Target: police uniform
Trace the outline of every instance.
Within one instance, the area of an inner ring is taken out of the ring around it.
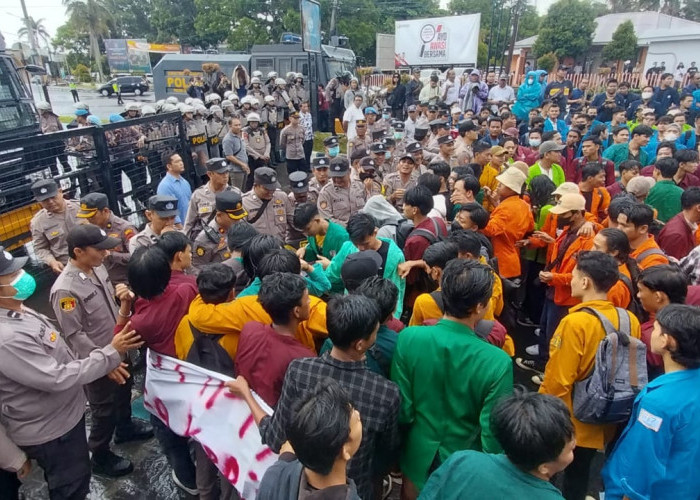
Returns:
[[[280,190],[275,171],[268,167],[262,167],[255,171],[254,185],[261,185],[270,190],[274,190],[271,200],[262,200],[255,193],[255,188],[245,193],[242,198],[243,206],[248,213],[247,220],[259,233],[268,234],[278,237],[285,243],[287,239],[288,228],[292,226],[293,209],[286,194]]]
[[[105,347],[111,343],[117,321],[118,308],[115,298],[115,291],[104,266],[94,267],[91,273],[85,273],[71,260],[55,281],[50,292],[50,302],[67,343],[79,359],[88,358],[94,350]],[[109,446],[116,426],[128,427],[131,423],[131,393],[132,379],[128,377],[126,385],[119,385],[104,376],[86,385],[86,393],[90,403],[92,419],[88,445],[96,459],[109,452]],[[69,234],[69,238],[77,248],[91,247],[101,249],[113,248],[121,242],[117,239],[107,236],[106,232],[96,226],[88,224],[74,228]]]
[[[318,199],[318,195],[323,187],[316,178],[315,176],[312,176],[309,181],[308,186],[308,202],[316,204]],[[312,169],[329,168],[330,163],[330,159],[326,157],[314,157],[311,162],[312,166]],[[326,185],[332,181],[327,180]]]
[[[266,131],[262,126],[260,116],[256,113],[249,114],[249,122],[258,121],[258,126],[254,129],[250,126],[245,127],[242,134],[246,145],[246,150],[249,160],[249,167],[253,173],[258,168],[268,165],[271,155],[271,146],[270,139]],[[253,177],[249,174],[247,178],[246,189],[251,189],[253,182]]]
[[[212,189],[210,181],[196,189],[192,194],[189,201],[187,213],[183,227],[183,232],[190,240],[194,240],[198,235],[202,229],[213,217],[215,213],[215,196],[217,193]],[[228,161],[224,158],[212,158],[206,163],[207,171],[219,173],[230,172],[231,167]],[[237,188],[226,184],[222,191],[231,191],[242,195],[241,191]]]
[[[176,197],[165,195],[154,195],[149,198],[148,203],[148,209],[155,212],[162,217],[171,217],[177,215],[178,211],[178,201]],[[149,247],[155,245],[159,240],[160,236],[153,231],[151,223],[148,223],[141,232],[140,232],[129,240],[129,251],[132,255],[138,247]]]
[[[286,159],[289,160],[300,160],[305,158],[304,150],[303,147],[305,139],[305,133],[304,128],[300,125],[294,126],[288,125],[280,132],[280,148],[284,150]]]
[[[232,256],[227,245],[227,228],[220,225],[216,218],[213,218],[202,230],[193,242],[192,247],[192,265],[199,270],[206,264],[223,262]],[[215,194],[215,213],[223,213],[232,220],[239,221],[246,217],[247,213],[243,207],[241,194],[233,191],[226,191]]]
[[[65,200],[65,209],[63,213],[52,213],[43,208],[33,216],[30,223],[30,228],[34,250],[38,258],[49,266],[55,260],[65,265],[68,261],[68,248],[66,237],[69,230],[79,223],[76,216],[80,206],[73,200]],[[48,179],[35,182],[32,186],[32,191],[38,202],[58,195],[58,187],[54,180]]]
[[[362,184],[365,194],[365,198],[368,199],[375,195],[384,194],[383,187],[377,176],[375,160],[368,156],[367,156],[360,160],[359,170],[352,169],[351,180]],[[372,175],[372,180],[369,189],[360,175]]]
[[[319,194],[318,203],[319,214],[323,217],[343,226],[346,225],[351,215],[363,208],[366,201],[364,185],[360,182],[350,180],[348,188],[343,188],[336,186],[332,181],[325,185]],[[330,177],[340,177],[349,176],[349,163],[346,157],[338,157],[331,161]]]
[[[440,162],[444,162],[448,164],[452,168],[453,168],[459,165],[457,157],[453,153],[449,158],[445,158],[441,153],[436,155],[431,159],[430,164]],[[449,135],[439,137],[438,141],[438,145],[441,145],[450,143],[454,144],[454,139]]]
[[[374,159],[376,165],[377,173],[382,179],[391,172],[395,171],[395,167],[390,159],[384,157],[384,161],[380,163],[379,159],[375,156],[382,153],[386,154],[388,150],[387,145],[383,142],[379,141],[372,144],[370,148],[371,153],[374,153],[373,159]]]
[[[316,203],[310,200],[309,193],[309,175],[302,171],[299,171],[289,174],[290,188],[288,195],[289,201],[292,207],[293,213],[297,206],[307,202]],[[306,236],[298,229],[290,224],[287,240],[288,244],[294,248],[298,248],[301,242],[306,240]],[[297,195],[301,195],[302,199],[297,199]]]
[[[405,184],[402,180],[400,172],[394,172],[389,174],[385,177],[383,182],[385,193],[384,193],[387,199],[391,203],[401,212],[403,208],[403,198],[393,201],[390,198],[394,192],[400,189],[407,190],[416,186],[419,174],[415,169],[411,173],[409,179]]]
[[[197,175],[203,176],[206,172],[205,164],[209,157],[206,126],[202,120],[193,118],[194,119],[185,119],[184,122],[186,128],[187,138],[190,143],[191,152],[196,155],[195,168]]]

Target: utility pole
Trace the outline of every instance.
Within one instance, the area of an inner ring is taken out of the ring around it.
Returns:
[[[519,21],[522,9],[522,0],[516,0],[513,17],[512,32],[508,50],[508,55],[506,63],[506,74],[510,74],[511,64],[512,60],[514,51],[514,46],[517,39],[518,33]],[[516,71],[520,71],[520,68],[517,68]]]
[[[337,29],[336,22],[338,6],[338,0],[333,0],[333,4],[332,8],[330,26],[330,34],[333,36],[337,36]]]
[[[20,0],[21,5],[23,12],[24,19],[27,30],[28,35],[33,54],[32,57],[32,61],[35,65],[37,56],[39,56],[37,44],[35,39],[35,35],[34,30],[31,24],[31,21],[28,15],[27,9],[24,0]]]

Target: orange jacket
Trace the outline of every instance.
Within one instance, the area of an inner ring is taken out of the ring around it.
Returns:
[[[526,234],[534,230],[534,220],[529,205],[517,196],[511,196],[502,201],[494,210],[487,225],[482,231],[491,240],[495,255],[498,259],[499,270],[501,278],[514,278],[521,275],[520,250],[515,246],[515,242],[524,238]]]
[[[611,200],[609,192],[604,188],[599,187],[593,189],[591,205],[589,212],[594,215],[598,223],[604,221],[607,217],[607,211]]]
[[[479,180],[481,187],[488,187],[491,191],[495,191],[498,186],[498,181],[496,177],[499,173],[489,162],[482,170]],[[492,212],[494,209],[493,205],[489,202],[487,197],[484,197],[483,206],[487,211]]]
[[[669,264],[669,261],[665,255],[657,254],[652,254],[647,256],[640,262],[636,262],[641,271],[650,267]],[[657,243],[656,243],[653,235],[649,235],[648,239],[637,248],[632,251],[630,255],[631,258],[635,259],[645,251],[652,248],[661,250]]]
[[[570,285],[572,277],[572,272],[576,265],[575,256],[581,251],[586,251],[593,248],[593,236],[584,237],[579,235],[568,247],[558,265],[554,268],[550,269],[553,275],[552,281],[547,285],[554,287],[554,303],[561,306],[570,306],[579,303],[578,299],[572,297]],[[569,226],[567,226],[553,244],[553,250],[551,254],[551,259],[548,259],[548,266],[554,262],[559,254],[559,249],[563,242],[568,232]]]
[[[546,217],[543,225],[540,231],[544,232],[553,238],[557,239],[557,225],[558,215],[549,212]],[[553,245],[549,245],[542,240],[534,236],[528,237],[529,243],[529,247],[534,248],[543,248],[547,246],[547,262],[550,262],[551,254],[553,249]],[[603,227],[592,213],[586,212],[585,215],[586,222],[591,222],[594,226],[594,230],[597,234]]]
[[[607,299],[617,307],[626,308],[629,306],[632,298],[629,290],[626,284],[622,280],[618,280],[608,292]],[[631,279],[630,273],[626,264],[621,264],[618,269],[620,273]]]

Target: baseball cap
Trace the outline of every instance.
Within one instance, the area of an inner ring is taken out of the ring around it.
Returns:
[[[454,140],[451,135],[444,135],[446,136],[442,136],[437,139],[437,143],[440,145],[446,144],[450,144],[454,143]]]
[[[272,168],[266,167],[258,167],[254,172],[254,183],[262,186],[266,189],[273,191],[280,188],[280,185],[277,179],[276,172]]]
[[[215,205],[217,211],[226,213],[232,220],[239,220],[248,215],[242,204],[242,197],[240,193],[236,191],[231,190],[229,191],[223,191],[215,194]]]
[[[153,195],[148,200],[148,209],[155,212],[159,217],[171,217],[178,214],[178,201],[176,197],[165,195]]]
[[[553,192],[553,195],[578,194],[580,193],[578,185],[572,182],[564,182],[557,187]]]
[[[229,162],[224,158],[210,158],[206,163],[206,170],[210,172],[221,173],[229,172],[231,169]]]
[[[110,249],[115,247],[121,243],[119,239],[108,236],[106,232],[98,226],[91,224],[80,224],[70,229],[67,235],[67,243],[70,248],[76,248],[92,247],[98,249]]]
[[[403,122],[396,122],[393,126],[394,130],[397,131],[404,131],[405,129],[405,123]]]
[[[378,252],[371,250],[356,252],[349,255],[341,266],[341,278],[347,289],[355,289],[361,282],[370,277],[377,276],[382,264],[382,259]]]
[[[43,201],[50,198],[55,197],[58,193],[58,186],[56,182],[52,179],[44,179],[37,181],[31,186],[31,190],[33,194],[37,201]]]
[[[348,159],[344,156],[339,156],[332,159],[330,163],[330,170],[329,175],[332,177],[343,177],[348,174],[350,165]]]
[[[440,126],[440,127],[448,125],[447,124],[447,122],[443,119],[439,118],[437,119],[432,120],[429,122],[429,126],[432,127]]]
[[[369,156],[364,156],[360,161],[360,166],[364,169],[376,169],[376,164],[374,159]]]
[[[391,113],[392,109],[390,106],[384,106],[382,109],[383,113]]]
[[[647,195],[656,182],[654,178],[641,175],[631,178],[626,187],[626,191],[636,196],[643,196]]]
[[[304,193],[308,191],[308,176],[306,172],[302,171],[296,171],[289,174],[290,188],[293,193]]]
[[[499,156],[504,155],[502,154],[507,153],[507,150],[501,146],[493,146],[490,151],[492,155]]]
[[[107,195],[99,192],[94,192],[86,194],[80,201],[80,211],[75,215],[79,218],[89,218],[94,216],[99,211],[109,206]]]
[[[387,148],[392,147],[393,147],[396,145],[396,141],[392,138],[388,137],[385,137],[381,139],[381,143],[385,145]]]
[[[554,141],[544,141],[539,147],[539,154],[542,155],[554,151],[561,151],[566,147],[563,145],[561,145]]]
[[[337,137],[335,136],[330,136],[326,138],[323,141],[324,146],[331,148],[339,145],[339,141]]]
[[[6,250],[4,246],[0,246],[0,276],[3,276],[11,274],[15,272],[24,266],[28,262],[28,257],[13,257],[11,253]]]
[[[405,153],[400,156],[399,160],[402,161],[405,159],[407,159],[411,161],[411,162],[415,164],[416,162],[416,161],[412,154],[408,153]]]
[[[319,156],[321,157],[314,157],[312,160],[312,168],[318,169],[321,168],[329,168],[330,164],[330,160],[329,158],[324,156]]]
[[[571,211],[580,211],[585,210],[585,198],[580,194],[574,193],[563,194],[558,204],[554,206],[550,209],[550,213],[557,214],[562,214]]]

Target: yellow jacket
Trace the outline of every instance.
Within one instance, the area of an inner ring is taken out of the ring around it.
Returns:
[[[491,191],[495,191],[499,183],[496,177],[500,172],[494,167],[489,163],[483,168],[483,169],[481,174],[479,178],[479,182],[482,188],[487,187],[491,189]],[[484,196],[483,207],[491,213],[495,208],[488,200],[486,196]]]
[[[187,355],[193,342],[193,338],[189,325],[189,321],[198,329],[204,333],[214,333],[223,335],[220,341],[221,345],[234,360],[236,354],[240,332],[245,324],[250,321],[256,321],[267,324],[271,324],[272,320],[258,301],[258,295],[245,296],[228,303],[216,304],[206,304],[199,294],[191,303],[188,314],[182,319],[176,331],[175,338],[176,353],[179,359],[184,359]],[[308,320],[299,324],[295,337],[304,345],[317,353],[315,339],[327,337],[326,320],[326,303],[315,296],[310,296],[310,315]]]
[[[580,309],[587,307],[595,309],[609,319],[613,326],[618,327],[619,323],[616,310],[612,303],[606,300],[595,300],[581,303],[570,308],[569,314],[562,319],[551,340],[550,347],[550,358],[546,366],[543,382],[538,392],[552,395],[562,399],[571,412],[578,446],[596,449],[603,449],[605,445],[615,434],[616,424],[592,424],[582,423],[573,416],[572,395],[574,383],[587,377],[593,369],[598,346],[605,336],[604,329],[598,318]],[[631,335],[636,338],[641,338],[640,322],[630,313]]]

